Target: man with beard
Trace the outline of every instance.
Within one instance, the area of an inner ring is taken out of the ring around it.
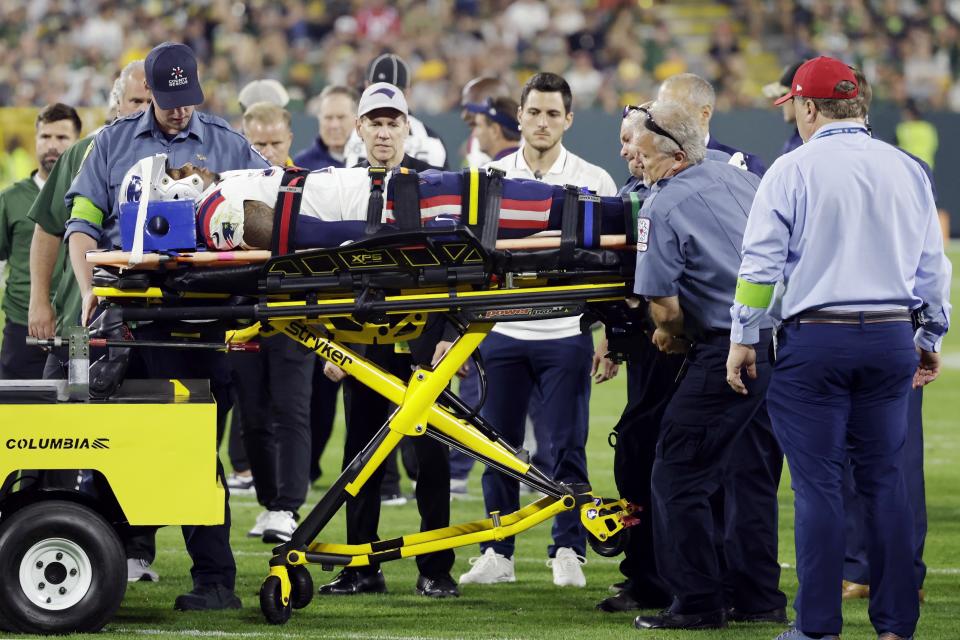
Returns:
[[[30,299],[30,282],[29,259],[34,224],[26,215],[61,154],[78,139],[81,129],[81,122],[76,110],[66,104],[56,103],[42,109],[36,119],[36,155],[39,167],[31,176],[16,183],[0,194],[0,258],[9,262],[9,273],[2,308],[6,315],[2,349],[0,353],[0,379],[38,379],[42,376],[46,355],[39,349],[27,347],[25,341],[28,330],[28,311]]]

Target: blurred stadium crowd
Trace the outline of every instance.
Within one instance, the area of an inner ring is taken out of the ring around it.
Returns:
[[[327,84],[361,85],[365,65],[382,50],[392,50],[411,63],[414,76],[409,98],[413,111],[430,114],[456,108],[465,82],[481,74],[499,75],[519,86],[537,69],[563,74],[573,89],[576,108],[598,107],[611,112],[649,98],[661,79],[686,70],[702,74],[717,87],[719,110],[765,103],[760,88],[778,77],[781,66],[814,53],[836,56],[865,70],[879,99],[903,102],[910,98],[925,108],[960,111],[960,0],[729,0],[725,2],[627,0],[308,0],[151,0],[125,4],[112,0],[23,0],[0,3],[0,106],[39,106],[57,101],[78,106],[104,107],[117,68],[130,60],[143,57],[155,43],[174,38],[190,45],[205,64],[201,74],[208,98],[204,110],[227,115],[238,113],[237,92],[249,80],[271,76],[290,89],[293,110],[303,108]]]

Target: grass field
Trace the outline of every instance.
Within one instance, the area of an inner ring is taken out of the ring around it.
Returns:
[[[552,586],[550,569],[544,565],[550,525],[542,525],[517,539],[517,584],[466,587],[458,600],[436,601],[413,595],[416,567],[411,559],[384,565],[390,594],[341,598],[317,598],[282,628],[263,623],[256,597],[269,554],[268,546],[244,536],[259,510],[253,498],[236,497],[231,500],[233,516],[232,542],[238,565],[237,591],[245,603],[241,611],[184,614],[172,611],[174,596],[190,589],[189,564],[178,528],[167,528],[158,532],[158,557],[154,566],[162,575],[160,583],[131,584],[119,614],[98,639],[143,636],[241,638],[375,638],[386,640],[441,638],[546,638],[615,638],[636,637],[709,640],[720,639],[772,639],[782,630],[779,626],[735,624],[720,632],[640,632],[632,629],[632,614],[613,615],[596,612],[593,605],[608,594],[607,586],[618,580],[617,559],[604,559],[590,553],[585,570],[588,582],[587,589],[560,589]],[[940,379],[927,389],[924,409],[927,495],[929,526],[925,558],[929,568],[918,639],[960,639],[960,493],[955,489],[960,483],[960,436],[956,435],[960,424],[960,333],[955,329],[944,344],[945,369]],[[591,431],[588,452],[592,483],[600,495],[616,495],[612,474],[612,451],[606,444],[607,434],[618,418],[625,398],[623,377],[594,389],[591,408]],[[797,587],[794,560],[792,497],[786,472],[781,486],[780,556],[783,567],[781,586],[792,599]],[[389,537],[415,531],[419,525],[416,508],[412,502],[405,506],[384,508],[380,536]],[[865,601],[844,604],[845,640],[863,640],[876,638],[867,618]],[[340,465],[342,421],[322,461],[326,474],[307,500],[312,505]],[[474,499],[454,502],[453,522],[471,520],[484,515],[479,493],[479,470],[475,469],[470,483]],[[332,523],[322,539],[340,543],[344,538],[342,515]],[[458,550],[454,576],[468,569],[467,559],[478,552],[474,547]],[[314,580],[319,586],[335,574],[313,571]],[[955,265],[960,264],[960,245],[953,243],[950,254]],[[156,483],[177,469],[154,469]],[[960,299],[960,287],[954,279],[953,301]]]

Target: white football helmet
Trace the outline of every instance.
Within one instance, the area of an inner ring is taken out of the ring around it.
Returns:
[[[167,174],[167,154],[157,154],[156,155],[141,159],[128,170],[121,184],[118,195],[120,205],[130,202],[139,203],[143,193],[144,180],[148,179],[149,189],[149,201],[192,200],[199,199],[204,190],[203,179],[198,175],[191,175],[176,181]]]

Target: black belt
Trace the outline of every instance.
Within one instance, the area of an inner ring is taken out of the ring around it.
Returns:
[[[692,341],[695,344],[704,344],[718,346],[729,346],[730,342],[730,329],[726,330],[710,330],[703,333]],[[760,329],[758,344],[766,343],[770,341],[772,337],[772,329]]]
[[[817,310],[802,312],[785,321],[784,324],[792,323],[803,324],[834,324],[853,325],[895,322],[912,322],[913,318],[911,312],[903,310],[853,311],[838,311]]]

